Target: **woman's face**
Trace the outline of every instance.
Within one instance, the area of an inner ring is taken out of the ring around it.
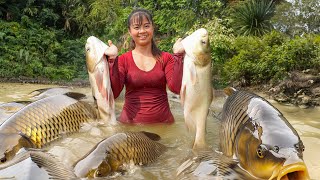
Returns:
[[[152,41],[154,28],[151,22],[149,22],[147,18],[144,16],[143,16],[141,24],[139,22],[138,18],[133,18],[132,22],[130,26],[129,32],[137,47],[138,46],[144,46],[151,45]]]

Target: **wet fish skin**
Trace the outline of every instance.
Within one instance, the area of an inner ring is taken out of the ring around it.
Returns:
[[[56,95],[60,95],[63,94],[68,96],[77,100],[79,100],[85,97],[86,95],[81,93],[75,92],[73,92],[71,88],[65,87],[51,87],[53,88],[48,88],[38,89],[33,91],[28,95],[32,98],[30,99],[38,100],[47,97]]]
[[[177,170],[177,175],[176,179],[182,180],[193,179],[229,179],[236,180],[240,179],[251,180],[255,179],[250,176],[243,170],[238,166],[238,161],[234,159],[227,157],[220,153],[213,151],[198,151],[197,153],[193,153],[188,156],[187,160],[183,162]]]
[[[11,116],[0,125],[0,159],[1,163],[11,160],[19,150],[23,147],[41,148],[48,143],[60,138],[65,134],[67,134],[78,131],[80,128],[82,123],[91,120],[96,119],[96,111],[88,104],[76,100],[64,95],[58,95],[45,98],[34,102],[26,106]]]
[[[90,84],[91,84],[92,94],[96,102],[99,112],[100,118],[111,122],[112,123],[116,123],[115,109],[115,105],[113,93],[111,88],[111,84],[108,65],[106,57],[104,54],[105,50],[110,47],[94,36],[90,36],[87,40],[85,47],[86,53],[86,61]]]
[[[193,149],[206,149],[207,147],[205,138],[206,128],[206,122],[209,109],[213,96],[212,92],[211,77],[211,62],[210,49],[209,36],[208,31],[202,28],[197,30],[187,37],[181,41],[185,49],[186,53],[184,59],[183,72],[182,85],[180,94],[182,106],[183,106],[185,122],[187,127],[189,131],[195,132],[195,138],[193,146]]]
[[[220,148],[223,154],[230,157],[235,156],[239,161],[241,167],[257,178],[268,179],[279,179],[283,178],[292,179],[310,179],[307,168],[303,160],[303,156],[304,146],[297,132],[279,110],[278,110],[267,101],[258,95],[244,91],[239,91],[229,88],[225,91],[229,95],[223,107],[220,134]]]
[[[166,150],[166,146],[163,145],[156,141],[157,139],[153,138],[156,134],[145,132],[126,132],[122,133],[118,133],[110,137],[103,140],[94,147],[90,152],[77,162],[75,163],[74,167],[74,171],[77,176],[81,178],[86,177],[90,178],[95,177],[102,177],[110,175],[114,172],[118,172],[123,170],[123,164],[129,164],[133,162],[136,165],[145,165],[154,161]]]
[[[48,153],[37,150],[30,150],[21,152],[10,161],[4,164],[0,164],[0,179],[4,178],[7,179],[12,179],[9,177],[14,177],[14,179],[35,179],[39,180],[48,179],[57,179],[61,180],[72,179],[77,179],[74,173],[72,168],[66,166],[62,163],[54,156]]]

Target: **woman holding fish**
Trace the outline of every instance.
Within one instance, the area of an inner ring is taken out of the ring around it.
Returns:
[[[153,38],[154,30],[154,23],[152,19],[152,15],[146,10],[142,9],[137,9],[130,14],[127,21],[128,30],[132,39],[132,50],[118,56],[118,50],[109,39],[108,43],[110,47],[105,51],[105,55],[108,57],[108,61],[110,73],[111,86],[115,98],[118,97],[124,86],[126,86],[125,101],[122,111],[118,121],[125,123],[171,123],[175,121],[170,110],[166,90],[166,85],[174,93],[179,94],[182,80],[184,49],[179,39],[173,46],[173,55],[167,52],[160,51],[156,45]]]

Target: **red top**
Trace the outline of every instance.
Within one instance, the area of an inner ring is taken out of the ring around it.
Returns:
[[[166,89],[166,84],[173,93],[179,94],[181,87],[183,67],[182,58],[183,60],[183,54],[176,54],[172,55],[166,52],[162,52],[162,62],[157,60],[154,67],[149,71],[144,71],[138,68],[133,59],[132,50],[119,56],[114,60],[109,60],[110,77],[112,90],[115,98],[117,98],[125,85],[126,86],[125,99],[123,109],[118,120],[124,123],[156,123],[163,122],[170,123],[175,121],[169,107],[168,99]]]

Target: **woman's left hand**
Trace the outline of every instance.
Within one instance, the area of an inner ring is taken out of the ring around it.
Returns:
[[[185,53],[185,50],[181,42],[182,40],[180,37],[175,43],[173,46],[173,53],[177,54],[180,53]]]

